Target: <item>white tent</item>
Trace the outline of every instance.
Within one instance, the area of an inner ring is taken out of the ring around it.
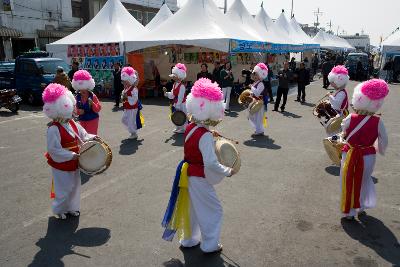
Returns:
[[[381,45],[382,53],[387,53],[400,52],[400,31],[398,31],[392,35],[384,41],[383,41]]]
[[[168,7],[166,3],[164,3],[157,14],[156,15],[146,26],[145,28],[146,28],[151,31],[152,30],[157,27],[172,16],[173,14],[169,8]]]
[[[231,39],[258,41],[262,40],[246,32],[239,26],[232,22],[222,14],[216,5],[213,0],[188,0],[186,4],[182,8],[166,21],[152,31],[143,35],[138,39],[134,38],[126,44],[127,51],[133,51],[153,46],[174,44],[189,45],[203,47],[228,52]]]
[[[339,37],[325,32],[326,31],[320,30],[317,34],[313,39],[313,41],[320,45],[321,48],[340,51],[351,51],[356,49],[348,43],[345,39]]]
[[[289,23],[292,30],[291,33],[291,37],[297,40],[302,43],[305,47],[307,49],[312,49],[319,48],[319,45],[314,42],[311,37],[306,34],[302,29],[295,18],[294,16],[290,21]]]
[[[66,53],[68,45],[81,44],[112,43],[122,43],[128,39],[131,40],[147,31],[124,7],[119,0],[108,0],[104,6],[90,22],[79,30],[69,35],[62,39],[47,45],[46,50],[54,55],[54,57],[59,57],[64,59],[68,58]]]
[[[300,41],[293,38],[293,30],[289,24],[288,20],[287,20],[284,12],[281,13],[281,14],[272,26],[273,29],[287,40],[289,44],[299,45],[303,44]]]
[[[261,25],[268,31],[270,30],[273,24],[273,22],[271,18],[270,18],[262,6],[259,11],[255,18],[256,22]]]

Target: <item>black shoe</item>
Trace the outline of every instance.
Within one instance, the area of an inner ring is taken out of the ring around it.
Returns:
[[[271,111],[278,112],[278,109],[274,109]]]
[[[281,108],[281,112],[284,112],[285,110],[285,108]]]
[[[300,102],[300,99],[298,98],[295,100],[293,101],[297,102]]]
[[[303,99],[302,98],[301,103],[305,103],[305,99]]]

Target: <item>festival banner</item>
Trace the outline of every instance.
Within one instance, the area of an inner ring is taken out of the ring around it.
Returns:
[[[233,53],[259,53],[259,52],[263,53],[267,52],[272,53],[277,53],[298,52],[302,52],[307,49],[319,49],[318,45],[303,45],[281,44],[274,44],[265,42],[240,40],[232,39],[230,42],[230,52]]]

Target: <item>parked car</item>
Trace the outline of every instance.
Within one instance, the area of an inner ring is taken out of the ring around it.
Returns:
[[[396,82],[400,82],[400,55],[394,55],[393,58],[393,81]]]
[[[355,79],[357,78],[357,66],[358,60],[361,60],[362,66],[363,64],[363,69],[362,76],[364,80],[368,79],[369,73],[369,59],[367,54],[365,53],[349,53],[346,59],[345,65],[349,72],[350,79],[354,80]]]
[[[41,96],[44,89],[48,84],[52,82],[55,76],[58,65],[64,68],[65,73],[69,71],[69,67],[67,63],[61,59],[57,58],[50,58],[48,52],[30,52],[32,53],[27,53],[18,57],[15,62],[15,85],[19,95],[30,104],[34,104],[41,103]]]
[[[14,75],[15,63],[13,62],[0,62],[0,89],[11,89],[15,88],[15,73]]]

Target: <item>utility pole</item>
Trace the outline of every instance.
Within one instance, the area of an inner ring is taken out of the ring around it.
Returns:
[[[333,33],[332,30],[332,22],[330,19],[330,22],[326,25],[329,26],[329,32],[332,33]]]
[[[227,10],[227,0],[224,0],[224,14],[226,14]]]
[[[290,18],[293,18],[293,12],[294,0],[292,0],[291,3],[291,14]]]
[[[316,23],[315,21],[314,25],[317,29],[320,24],[319,21],[319,17],[323,15],[323,12],[320,11],[320,8],[318,8],[317,11],[314,12],[314,16],[316,16]]]

